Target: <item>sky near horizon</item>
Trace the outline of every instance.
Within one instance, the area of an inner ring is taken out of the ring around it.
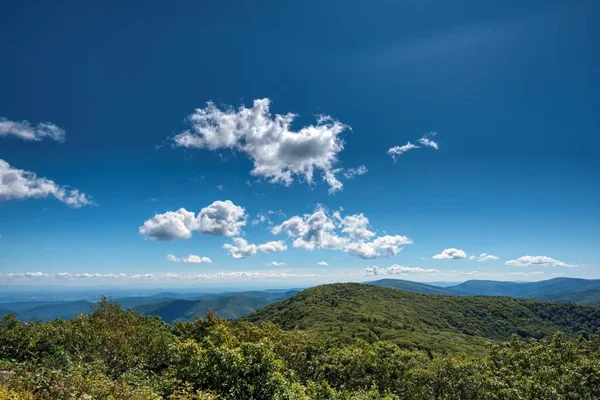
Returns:
[[[599,2],[526,1],[290,2],[129,2],[19,2],[0,4],[0,285],[172,284],[289,286],[390,277],[428,282],[476,279],[538,280],[561,276],[600,278],[600,156]]]

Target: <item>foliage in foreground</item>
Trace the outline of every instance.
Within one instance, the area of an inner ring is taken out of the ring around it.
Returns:
[[[386,341],[341,343],[323,335],[295,330],[285,331],[270,323],[253,324],[246,322],[233,324],[210,315],[205,319],[171,326],[156,317],[146,317],[102,300],[91,315],[84,315],[69,321],[23,324],[11,316],[4,317],[0,324],[0,399],[99,399],[132,400],[167,399],[171,400],[248,399],[494,399],[600,399],[600,338],[596,335],[571,341],[559,333],[550,340],[513,340],[492,347],[487,355],[477,356],[458,353],[443,355],[402,348],[395,343]]]

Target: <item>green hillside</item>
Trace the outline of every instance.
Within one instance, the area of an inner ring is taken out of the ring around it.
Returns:
[[[394,289],[426,294],[449,295],[459,295],[460,292],[450,289],[413,281],[397,279],[383,279],[364,283],[366,284]]]
[[[563,292],[543,295],[536,297],[536,299],[546,301],[550,301],[570,303],[575,303],[585,305],[600,305],[600,288],[593,288],[593,289],[574,291]]]
[[[190,321],[199,316],[203,316],[208,312],[213,312],[221,318],[232,319],[239,318],[248,314],[273,302],[267,298],[263,298],[242,296],[224,296],[213,299],[193,300],[185,300],[173,299],[154,304],[145,305],[134,308],[137,311],[147,315],[156,315],[161,317],[165,322],[172,323],[182,321]]]
[[[600,308],[499,297],[474,297],[434,296],[366,285],[349,283],[325,285],[306,290],[284,301],[272,304],[249,315],[246,319],[253,322],[270,321],[286,329],[308,330],[348,341],[359,338],[372,342],[380,340],[391,340],[403,346],[441,351],[448,351],[462,349],[471,351],[480,349],[492,340],[505,340],[516,334],[524,338],[539,338],[548,337],[560,330],[571,336],[594,333],[600,328]]]

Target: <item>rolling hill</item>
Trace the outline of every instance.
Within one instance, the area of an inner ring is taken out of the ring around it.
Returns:
[[[349,341],[356,337],[371,341],[388,339],[407,347],[445,351],[461,349],[471,351],[482,348],[491,341],[508,339],[514,334],[527,338],[549,337],[557,331],[562,331],[570,336],[597,332],[600,327],[600,308],[502,297],[435,296],[361,284],[330,284],[307,289],[281,302],[271,304],[249,315],[245,319],[252,322],[269,321],[275,323],[285,329],[300,329],[313,331],[339,339]]]
[[[363,282],[366,284],[411,292],[427,294],[448,295],[459,295],[460,292],[450,289],[413,281],[397,279],[382,279],[377,281]]]

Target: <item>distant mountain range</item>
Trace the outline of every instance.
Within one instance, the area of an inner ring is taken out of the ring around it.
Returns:
[[[188,321],[204,315],[210,311],[223,318],[232,319],[239,318],[271,303],[282,300],[295,294],[299,291],[297,290],[282,291],[278,290],[269,290],[265,291],[254,291],[234,293],[208,294],[189,293],[183,294],[179,293],[163,292],[149,296],[137,296],[115,299],[122,307],[132,309],[147,315],[158,315],[167,322]],[[84,300],[77,301],[40,301],[0,303],[0,316],[13,313],[22,321],[47,321],[59,318],[68,319],[90,312],[95,303]]]
[[[301,289],[281,290],[249,291],[234,293],[212,293],[208,294],[164,292],[145,296],[122,297],[115,300],[123,307],[132,309],[147,315],[157,315],[167,322],[188,321],[211,311],[224,318],[233,319],[243,317],[272,303],[286,299],[301,291]],[[500,296],[589,305],[600,305],[600,280],[591,280],[571,278],[556,278],[550,280],[527,283],[504,282],[481,280],[471,280],[457,285],[444,287],[398,279],[384,279],[363,283],[368,285],[424,294],[451,296]],[[0,303],[0,316],[13,313],[22,321],[46,321],[58,318],[69,319],[84,313],[89,313],[95,303],[87,300],[64,301],[25,301]]]
[[[372,285],[427,294],[434,294],[454,296],[501,296],[534,299],[546,301],[552,301],[590,305],[600,305],[600,280],[592,280],[573,278],[555,278],[549,280],[524,283],[483,280],[472,280],[453,286],[442,287],[404,280],[396,279],[383,279],[367,283]]]

